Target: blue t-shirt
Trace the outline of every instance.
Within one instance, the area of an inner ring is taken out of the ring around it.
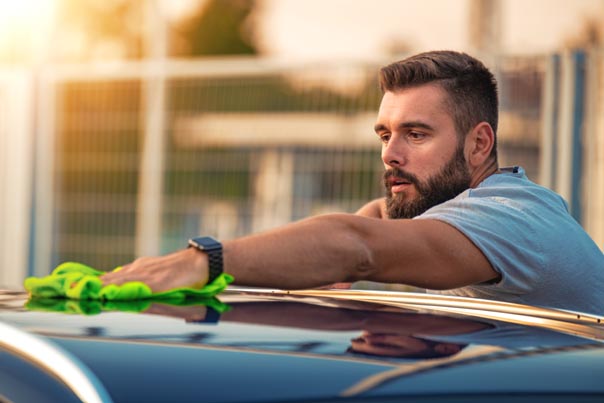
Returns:
[[[466,190],[455,198],[430,209],[415,219],[435,219],[448,223],[463,233],[478,247],[501,277],[500,282],[489,284],[479,284],[443,291],[428,291],[434,293],[489,299],[600,314],[604,314],[604,255],[595,243],[568,212],[567,204],[559,195],[528,180],[522,168],[516,167],[489,176],[475,188]]]
[[[516,351],[531,350],[542,348],[551,348],[569,346],[577,346],[598,343],[591,339],[542,327],[518,325],[518,324],[480,319],[480,322],[489,323],[492,327],[463,334],[441,335],[428,335],[416,334],[416,336],[435,341],[462,344],[475,344],[497,346]]]

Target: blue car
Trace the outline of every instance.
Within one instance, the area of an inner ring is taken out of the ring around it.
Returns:
[[[231,287],[214,299],[186,300],[152,300],[124,302],[29,299],[25,292],[0,292],[0,402],[214,402],[218,403],[253,402],[477,402],[518,401],[543,402],[604,402],[604,318],[580,313],[483,300],[415,293],[351,290],[306,290],[290,291]]]

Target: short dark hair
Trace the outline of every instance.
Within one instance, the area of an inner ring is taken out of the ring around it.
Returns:
[[[445,358],[457,354],[462,350],[468,346],[468,344],[462,343],[451,343],[435,341],[421,337],[410,336],[423,342],[426,347],[422,350],[398,356],[391,356],[392,358],[425,359]],[[345,352],[357,355],[361,355],[370,357],[374,357],[378,356],[383,357],[388,355],[366,352],[358,352],[350,345]],[[458,346],[459,350],[451,349],[452,350],[439,351],[436,347],[444,344]]]
[[[384,67],[379,71],[379,82],[382,92],[393,92],[403,89],[433,83],[441,86],[449,96],[447,107],[451,112],[458,133],[462,138],[474,127],[479,123],[485,121],[489,123],[495,133],[497,132],[498,118],[498,100],[496,79],[482,62],[464,53],[452,51],[429,51],[412,56]],[[497,157],[496,141],[490,156]]]

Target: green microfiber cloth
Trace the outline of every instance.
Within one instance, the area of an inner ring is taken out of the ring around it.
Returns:
[[[208,298],[168,299],[164,298],[159,299],[151,298],[127,301],[91,300],[77,300],[61,298],[50,298],[32,297],[26,302],[25,306],[28,310],[37,311],[59,312],[69,314],[94,315],[98,314],[102,312],[113,311],[141,313],[145,312],[153,304],[160,304],[178,306],[189,306],[202,305],[213,309],[221,314],[231,309],[230,306],[221,302],[216,297]]]
[[[52,298],[67,298],[75,300],[90,300],[129,301],[153,298],[154,299],[184,300],[188,298],[211,298],[224,290],[234,279],[231,275],[223,273],[210,283],[199,289],[188,287],[176,288],[163,292],[153,293],[148,285],[142,282],[135,281],[118,285],[112,284],[104,286],[99,276],[105,273],[80,263],[74,262],[66,262],[55,268],[51,274],[42,278],[34,277],[26,278],[24,282],[25,289],[29,292],[31,297]]]

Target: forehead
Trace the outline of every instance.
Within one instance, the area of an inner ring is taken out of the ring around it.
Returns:
[[[388,91],[384,93],[379,109],[377,123],[388,126],[394,124],[399,124],[407,121],[432,123],[435,124],[440,121],[447,121],[452,122],[452,118],[447,107],[447,93],[439,86],[435,84],[427,84],[419,86],[402,89],[394,91]]]

